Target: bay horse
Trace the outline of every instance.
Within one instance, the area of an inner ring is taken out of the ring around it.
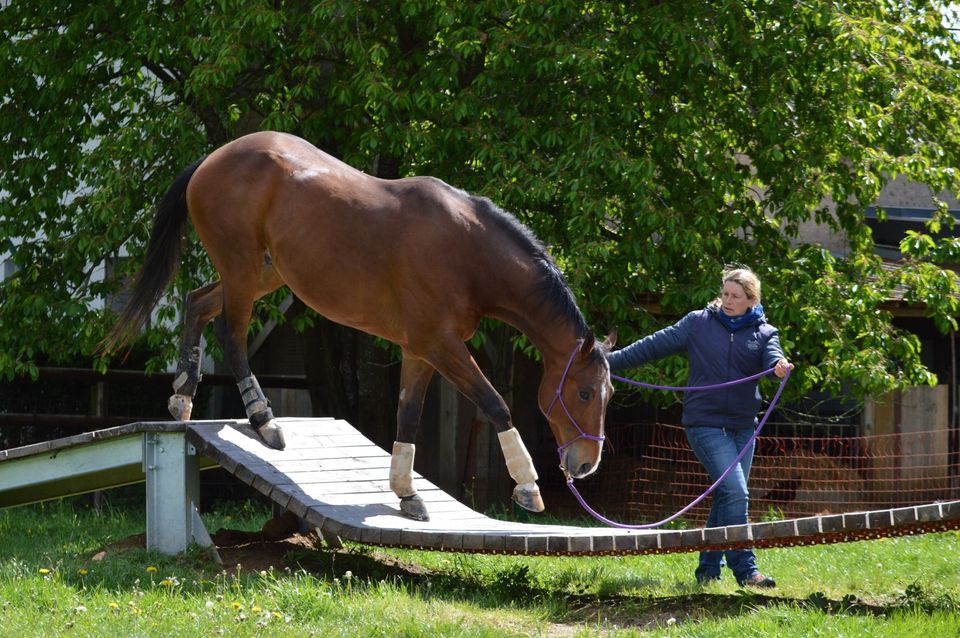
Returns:
[[[258,132],[236,139],[185,169],[175,180],[157,207],[145,259],[126,307],[105,340],[108,352],[131,339],[146,320],[178,268],[188,215],[221,279],[188,293],[183,313],[182,344],[169,407],[175,418],[188,421],[200,377],[201,335],[206,324],[222,312],[226,327],[225,352],[250,421],[268,446],[283,450],[284,436],[252,371],[247,356],[247,333],[255,300],[285,285],[310,307],[328,319],[392,341],[402,348],[397,434],[391,455],[390,487],[400,499],[400,511],[416,520],[428,520],[427,509],[413,486],[414,443],[429,382],[437,370],[486,414],[496,429],[510,475],[517,484],[512,496],[520,506],[536,512],[544,509],[532,460],[512,423],[507,405],[481,371],[465,344],[485,315],[505,322],[522,331],[542,355],[544,370],[537,398],[557,442],[563,469],[576,479],[596,471],[601,457],[606,407],[613,393],[606,356],[616,336],[598,341],[590,331],[560,270],[530,230],[485,198],[472,196],[430,176],[383,180],[352,168],[296,136],[274,132]]]

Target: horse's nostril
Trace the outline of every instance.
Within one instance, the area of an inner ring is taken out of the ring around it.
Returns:
[[[592,463],[584,463],[579,466],[576,476],[581,477],[585,476],[590,473],[591,469],[592,469],[593,465]]]

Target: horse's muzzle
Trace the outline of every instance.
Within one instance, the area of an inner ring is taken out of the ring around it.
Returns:
[[[567,449],[563,455],[562,462],[562,466],[567,474],[573,478],[579,479],[587,476],[595,471],[599,465],[599,458],[584,460],[584,456],[575,452],[573,447]]]
[[[594,471],[595,465],[588,463],[584,463],[575,471],[571,471],[571,475],[575,478],[582,478],[590,474]]]

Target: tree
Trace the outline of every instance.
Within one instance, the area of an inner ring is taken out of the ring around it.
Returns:
[[[120,250],[139,258],[149,228],[152,206],[182,167],[230,139],[261,127],[295,132],[358,167],[386,178],[427,173],[493,199],[530,225],[544,239],[567,274],[591,325],[618,327],[625,340],[658,328],[666,320],[637,310],[641,300],[654,294],[667,317],[711,300],[724,264],[747,263],[763,277],[767,311],[799,366],[792,391],[847,389],[860,396],[935,380],[921,363],[917,338],[896,329],[881,304],[898,285],[944,329],[956,329],[957,281],[952,269],[960,247],[950,234],[954,221],[942,205],[925,232],[907,237],[900,269],[883,269],[862,213],[890,178],[900,173],[940,190],[958,191],[957,43],[943,25],[943,3],[923,0],[840,0],[828,3],[740,0],[680,3],[446,1],[206,2],[83,3],[39,0],[12,3],[0,10],[0,123],[2,180],[0,233],[19,271],[0,287],[0,371],[8,376],[34,370],[38,360],[91,354],[111,318],[92,303],[115,292],[119,278],[98,276],[107,263],[125,275],[138,264],[115,260]],[[213,274],[194,240],[162,317],[175,317],[175,300]],[[812,218],[847,236],[851,249],[843,258],[798,240],[799,226]],[[160,322],[144,337],[163,359],[172,358],[175,332]],[[668,360],[657,365],[665,380],[679,380],[683,364]]]

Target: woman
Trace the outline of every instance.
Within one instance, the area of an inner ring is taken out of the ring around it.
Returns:
[[[676,353],[685,352],[689,362],[688,384],[693,387],[718,384],[741,379],[771,368],[780,379],[793,367],[784,356],[776,328],[766,322],[762,307],[760,280],[751,270],[739,268],[724,272],[721,296],[702,310],[691,312],[673,325],[656,332],[608,355],[611,371],[634,367]],[[688,391],[684,397],[682,421],[690,446],[714,482],[731,466],[752,435],[762,403],[757,380],[710,391]],[[753,454],[753,445],[714,492],[706,527],[715,527],[746,524],[748,519],[748,480]],[[767,588],[776,587],[775,581],[758,570],[753,549],[701,552],[696,577],[700,584],[720,579],[724,556],[739,585]]]

